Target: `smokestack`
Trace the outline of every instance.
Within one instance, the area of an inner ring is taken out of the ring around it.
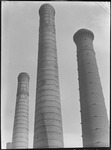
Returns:
[[[62,127],[61,106],[60,102],[59,81],[58,71],[57,58],[56,40],[55,33],[55,20],[54,22],[55,11],[53,7],[49,4],[44,4],[40,7],[39,12],[40,17],[39,38],[39,42],[38,63],[37,79],[36,100],[35,116],[34,135],[34,145],[33,143],[34,148],[58,148],[63,147],[63,132]]]
[[[18,77],[18,83],[17,96],[15,112],[14,124],[13,131],[13,136],[12,141],[13,149],[24,148],[28,148],[28,140],[29,124],[29,76],[28,74],[23,72],[24,73],[20,73]]]
[[[80,98],[81,114],[82,126],[82,130],[83,146],[86,147],[108,147],[109,145],[109,130],[107,113],[104,100],[101,84],[96,61],[95,54],[93,46],[94,34],[89,30],[85,29],[81,29],[75,33],[73,39],[77,46],[77,52],[78,72],[79,78]]]

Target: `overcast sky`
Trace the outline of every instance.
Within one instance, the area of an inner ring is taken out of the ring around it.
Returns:
[[[30,77],[30,82],[29,86],[30,90],[29,104],[30,108],[29,139],[29,148],[32,148],[33,144],[34,117],[36,86],[37,64],[38,52],[39,20],[39,16],[38,11],[41,5],[45,3],[50,3],[54,8],[56,12],[55,16],[56,34],[57,47],[58,63],[59,75],[60,87],[61,103],[62,111],[63,129],[64,143],[64,147],[82,147],[81,128],[80,107],[78,85],[77,59],[76,56],[76,46],[73,41],[73,37],[74,33],[81,28],[86,28],[92,31],[95,35],[94,42],[94,48],[96,53],[96,57],[103,90],[108,116],[109,119],[109,103],[110,71],[110,63],[109,65],[110,57],[110,15],[108,9],[110,5],[106,2],[53,2],[47,2],[43,1],[35,2],[18,2],[2,2],[2,62],[1,79],[2,83],[1,88],[1,95],[2,99],[1,106],[1,121],[2,143],[2,148],[6,148],[6,143],[12,141],[12,137],[14,118],[16,98],[17,86],[17,78],[20,72],[27,72]]]

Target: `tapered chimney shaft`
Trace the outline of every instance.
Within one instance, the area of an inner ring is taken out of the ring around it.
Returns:
[[[13,149],[26,148],[28,148],[28,140],[29,124],[29,76],[28,74],[23,72],[24,73],[20,73],[18,77],[18,83],[17,96],[15,112],[14,124],[13,131],[12,145]]]
[[[77,54],[78,70],[79,80],[80,100],[81,112],[82,128],[83,146],[86,147],[105,147],[109,146],[109,130],[107,113],[104,100],[102,89],[99,76],[98,69],[96,61],[95,54],[94,50],[93,45],[94,34],[90,31],[86,29],[80,29],[80,30],[76,32],[73,38],[77,46]]]
[[[63,147],[63,132],[62,127],[61,106],[60,102],[59,81],[58,73],[57,54],[56,44],[55,29],[55,20],[54,22],[55,11],[53,7],[49,4],[43,4],[40,8],[39,13],[40,17],[39,38],[39,42],[38,63],[37,79],[36,98],[36,104],[35,115],[34,136],[34,148],[56,148]]]

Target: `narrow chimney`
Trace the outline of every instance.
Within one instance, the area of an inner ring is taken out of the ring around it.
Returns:
[[[59,80],[58,72],[57,55],[56,41],[55,32],[55,20],[54,22],[55,11],[53,7],[49,4],[43,4],[40,8],[39,12],[40,18],[39,38],[39,42],[38,63],[37,79],[36,100],[35,118],[34,133],[34,148],[58,148],[63,147],[63,133],[62,127],[61,106],[60,101]]]
[[[12,143],[13,149],[24,148],[28,148],[28,140],[29,124],[29,76],[28,74],[23,72],[24,73],[20,73],[18,77],[18,85],[17,94],[16,98],[17,97],[16,101],[15,116],[14,121],[13,134]]]

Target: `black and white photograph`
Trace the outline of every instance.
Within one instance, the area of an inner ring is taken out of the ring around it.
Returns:
[[[15,149],[58,148],[109,148],[110,146],[110,1],[61,1],[2,1],[1,4],[1,71],[1,149]]]

